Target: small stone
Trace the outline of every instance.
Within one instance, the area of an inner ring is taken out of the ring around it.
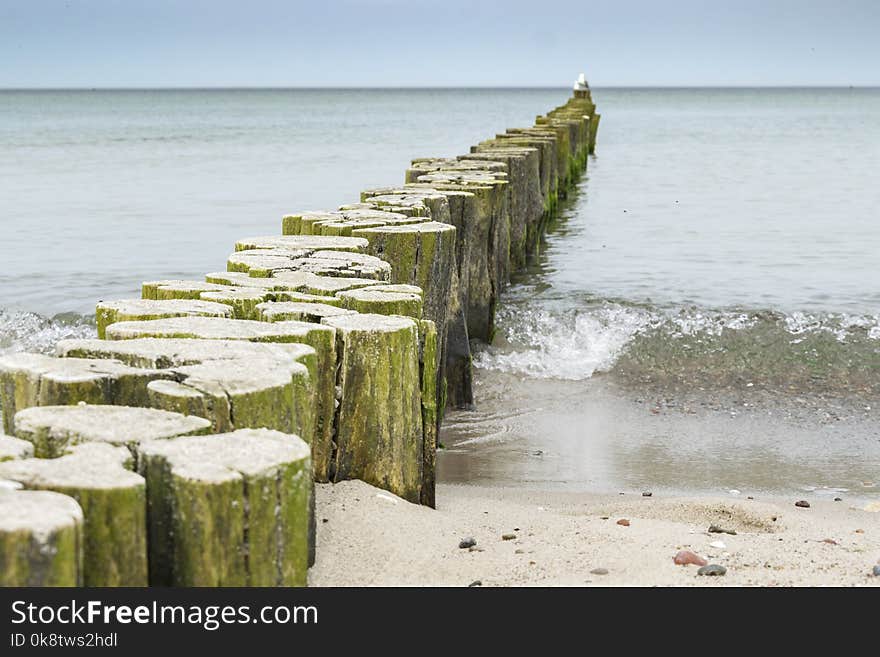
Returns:
[[[329,520],[328,518],[322,518],[322,523],[326,523],[330,521]]]
[[[476,541],[473,537],[468,537],[461,540],[459,544],[459,549],[467,549],[472,547],[476,545]]]
[[[523,554],[524,552],[524,550],[522,549],[516,549],[515,552],[515,554]]]
[[[673,560],[676,565],[689,565],[706,566],[709,562],[702,557],[691,551],[686,550],[682,550],[677,552]]]
[[[506,534],[502,534],[502,540],[506,541],[513,540],[517,538],[517,535],[514,533],[504,533]]]
[[[476,546],[472,546],[467,550],[470,552],[484,552],[483,548]]]
[[[842,498],[840,497],[835,497],[833,501],[838,502],[842,501]]]
[[[737,534],[736,530],[724,528],[720,526],[716,525],[710,525],[708,529],[708,533],[722,533],[731,535],[735,535]]]
[[[600,519],[603,520],[607,520],[611,518],[608,516],[601,516]]]
[[[727,570],[725,567],[717,564],[710,564],[702,567],[698,570],[698,575],[703,576],[722,576],[726,574]]]
[[[795,501],[795,506],[801,508],[810,508],[810,505],[811,506],[809,502],[805,500],[800,500],[796,502]]]
[[[619,519],[616,524],[621,526],[628,527],[630,526],[630,521],[627,519]]]
[[[825,538],[820,542],[832,545],[839,545],[839,544],[836,540],[829,538]]]
[[[710,543],[710,547],[717,549],[725,549],[726,545],[721,541],[714,541]]]
[[[475,580],[468,585],[469,588],[476,587],[481,587],[482,585],[482,581],[480,580]]]
[[[874,565],[873,568],[872,573],[874,577],[880,577],[880,565]]]
[[[591,574],[598,575],[606,575],[609,573],[608,569],[604,568],[596,568],[592,570],[591,569]]]
[[[652,492],[650,491],[646,491],[642,492],[642,494],[643,497],[650,497],[652,496]]]

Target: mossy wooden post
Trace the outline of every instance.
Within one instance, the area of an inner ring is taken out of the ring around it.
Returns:
[[[433,172],[443,173],[458,172],[489,173],[495,179],[507,181],[509,232],[509,267],[511,271],[522,268],[525,264],[527,249],[527,226],[532,208],[534,192],[530,178],[532,164],[537,164],[537,160],[533,158],[534,162],[526,162],[528,153],[522,151],[516,152],[495,150],[491,155],[483,153],[464,156],[454,159],[443,158],[414,160],[406,175],[408,182],[416,182]]]
[[[507,134],[499,135],[494,139],[482,142],[471,149],[475,155],[482,156],[482,152],[490,152],[500,148],[505,149],[513,147],[522,148],[537,148],[540,153],[540,176],[544,213],[549,214],[555,211],[558,198],[559,177],[557,171],[558,161],[556,136],[547,130],[523,129],[510,129]]]
[[[436,372],[439,347],[436,327],[431,320],[419,321],[419,364],[420,368],[423,450],[422,481],[420,503],[435,508],[436,457],[437,439],[442,411],[438,401],[437,381],[438,377]]]
[[[330,327],[314,323],[291,321],[268,322],[199,317],[184,317],[136,322],[120,322],[107,327],[107,338],[111,340],[124,340],[146,338],[196,338],[212,340],[241,340],[257,342],[300,343],[313,347],[316,353],[315,368],[309,372],[314,375],[317,387],[315,410],[315,440],[312,444],[316,481],[327,481],[332,441],[335,391],[336,347],[334,332]]]
[[[322,321],[336,330],[339,358],[338,382],[340,395],[337,419],[336,450],[331,468],[332,482],[357,478],[418,504],[421,500],[423,475],[423,443],[421,395],[417,323],[410,318],[367,314],[328,318]]]
[[[366,254],[343,251],[317,251],[312,253],[289,251],[278,249],[257,249],[246,251],[236,251],[228,257],[227,266],[230,272],[248,273],[250,277],[274,277],[279,272],[291,271],[312,273],[318,275],[344,277],[354,277],[370,279],[380,282],[390,281],[391,267],[387,262]]]
[[[497,160],[507,163],[508,167],[511,195],[510,202],[510,237],[511,269],[516,270],[525,266],[526,255],[533,250],[536,236],[536,228],[540,221],[544,208],[541,184],[540,163],[540,151],[535,148],[510,146],[484,150],[459,156],[463,160]]]
[[[227,285],[215,284],[203,281],[168,280],[142,282],[142,299],[147,300],[171,300],[180,299],[199,300],[201,293],[211,291],[230,291],[235,289]]]
[[[232,317],[232,312],[230,308],[222,304],[199,300],[185,299],[155,300],[149,299],[132,299],[116,301],[99,302],[96,307],[96,321],[98,337],[104,339],[106,326],[115,322],[156,319],[167,317],[194,316],[205,316]]]
[[[78,502],[83,512],[83,578],[85,586],[147,586],[146,522],[146,492],[143,478],[125,468],[132,463],[132,456],[128,449],[99,443],[85,443],[72,448],[69,454],[55,459],[31,458],[0,463],[0,478],[15,481],[32,490],[49,490],[69,496]]]
[[[261,303],[256,308],[256,319],[267,322],[288,321],[302,321],[316,323],[320,323],[323,318],[327,317],[351,314],[356,311],[341,307],[343,301],[337,298],[338,306],[316,301],[312,302],[302,301],[270,302]]]
[[[74,446],[82,443],[97,442],[127,447],[134,457],[141,441],[191,434],[206,433],[211,428],[211,422],[201,417],[188,416],[156,409],[119,406],[82,404],[74,406],[51,406],[33,407],[20,411],[14,418],[15,436],[33,443],[35,457],[54,459],[62,456]]]
[[[81,508],[73,498],[55,492],[11,490],[0,487],[0,587],[74,587],[83,585],[82,556],[82,535],[83,517]]]
[[[455,318],[450,313],[450,299],[455,292],[452,287],[457,267],[456,256],[456,241],[457,231],[453,225],[433,222],[405,226],[391,226],[358,230],[352,234],[369,240],[368,250],[392,264],[392,279],[395,284],[407,284],[420,287],[424,294],[423,317],[434,322],[437,328],[439,348],[436,353],[438,407],[442,408],[444,401],[441,397],[446,389],[445,378],[445,362],[440,359],[446,352],[447,334],[448,328]],[[370,308],[365,303],[358,304],[355,298],[351,307],[367,312]],[[401,308],[398,313],[416,317],[413,310]],[[362,291],[354,294],[366,294]]]
[[[400,315],[412,317],[419,320],[422,316],[422,297],[420,289],[415,286],[410,286],[420,291],[418,292],[400,291],[371,288],[365,288],[337,293],[343,307],[357,312],[390,315]],[[397,286],[391,285],[386,287],[392,288]]]
[[[296,436],[264,429],[244,429],[224,434],[190,437],[145,443],[140,448],[139,470],[147,480],[150,584],[160,586],[306,586],[309,557],[309,532],[313,490],[310,447]]]
[[[111,404],[142,406],[148,405],[147,384],[154,379],[170,377],[168,373],[152,369],[132,367],[114,360],[99,360],[75,358],[56,358],[41,354],[18,353],[0,357],[0,406],[2,406],[4,429],[7,433],[14,433],[13,419],[18,411],[34,406],[57,405],[71,405],[80,403]]]

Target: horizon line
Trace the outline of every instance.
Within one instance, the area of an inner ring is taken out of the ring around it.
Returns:
[[[179,85],[175,86],[69,86],[0,87],[0,92],[71,91],[93,92],[114,91],[309,91],[435,91],[458,90],[570,90],[570,86],[544,85],[427,85],[355,86],[305,85],[301,86],[271,85],[236,85],[192,86]],[[880,83],[875,84],[699,84],[677,85],[593,85],[590,89],[627,90],[679,90],[712,89],[720,90],[777,89],[880,89]]]

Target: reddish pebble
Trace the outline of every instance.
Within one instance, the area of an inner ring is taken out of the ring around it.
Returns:
[[[630,521],[627,519],[619,519],[616,524],[619,525],[627,527],[630,526]]]
[[[827,538],[822,540],[822,542],[827,544],[834,545],[838,545],[838,543],[835,539]]]
[[[674,556],[674,563],[677,565],[688,565],[690,564],[700,566],[707,566],[708,561],[695,553],[691,551],[681,550]]]

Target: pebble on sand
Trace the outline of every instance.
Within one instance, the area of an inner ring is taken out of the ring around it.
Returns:
[[[698,571],[698,575],[703,576],[722,576],[726,574],[727,570],[725,567],[717,564],[710,564],[700,568]]]
[[[480,580],[475,580],[468,585],[469,588],[474,587],[481,587],[482,585],[482,581]]]
[[[872,572],[874,577],[880,577],[880,565],[875,565]]]
[[[708,529],[708,533],[722,533],[731,535],[735,535],[737,534],[736,530],[726,528],[716,525],[710,525]]]
[[[616,524],[621,526],[628,527],[630,526],[630,522],[629,520],[624,518],[625,519],[619,519]]]
[[[673,560],[676,565],[695,565],[703,567],[707,565],[708,561],[694,552],[686,550],[682,550],[677,552]]]
[[[592,570],[591,569],[591,574],[598,575],[606,575],[609,573],[608,569],[604,568],[596,568]]]
[[[517,535],[514,533],[504,533],[501,538],[505,541],[517,539]]]
[[[796,502],[795,501],[795,506],[801,508],[810,508],[810,505],[811,506],[809,502],[805,500],[800,500]]]
[[[476,546],[476,541],[473,537],[468,537],[461,540],[459,544],[459,549],[467,549]]]
[[[644,491],[642,494],[643,497],[652,497],[652,492],[650,491]]]

